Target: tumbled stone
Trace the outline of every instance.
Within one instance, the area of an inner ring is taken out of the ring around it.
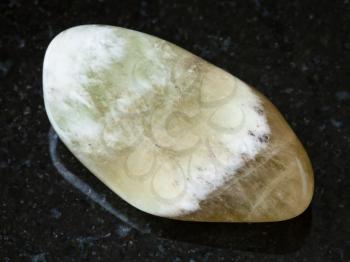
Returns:
[[[313,174],[309,159],[300,142],[276,108],[261,94],[234,76],[173,44],[149,35],[126,29],[108,26],[87,25],[70,28],[56,36],[47,49],[44,62],[43,79],[45,105],[50,122],[64,143],[83,164],[112,190],[133,206],[154,215],[182,220],[248,222],[279,221],[292,218],[305,210],[311,201],[313,190]]]

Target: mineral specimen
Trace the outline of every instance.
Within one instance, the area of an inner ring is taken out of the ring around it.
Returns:
[[[109,26],[85,25],[69,29],[56,36],[47,49],[44,62],[43,82],[45,105],[50,122],[66,146],[88,169],[123,199],[140,210],[159,216],[183,220],[230,222],[257,222],[285,220],[296,216],[305,210],[311,201],[313,190],[313,174],[309,159],[301,144],[278,110],[259,92],[232,75],[189,52],[167,41],[142,33],[122,28]]]

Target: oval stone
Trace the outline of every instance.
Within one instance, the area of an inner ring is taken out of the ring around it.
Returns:
[[[182,220],[228,222],[257,222],[285,220],[296,216],[305,210],[311,201],[313,190],[313,174],[309,159],[302,145],[277,109],[260,93],[232,75],[189,52],[167,41],[142,33],[118,27],[93,25],[73,27],[61,33],[52,40],[46,52],[43,71],[43,82],[45,105],[50,122],[65,145],[87,168],[112,190],[131,205],[150,214]]]

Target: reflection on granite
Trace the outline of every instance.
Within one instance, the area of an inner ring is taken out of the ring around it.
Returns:
[[[1,2],[0,75],[1,101],[0,194],[0,261],[214,261],[349,261],[350,239],[350,181],[348,177],[350,166],[349,148],[350,76],[348,70],[350,46],[349,21],[350,2],[346,0],[336,1],[170,1],[92,1],[29,1],[12,0]],[[185,48],[234,74],[267,95],[287,119],[305,146],[314,166],[316,185],[312,206],[303,214],[292,220],[278,223],[256,224],[216,224],[180,222],[157,218],[140,212],[121,200],[92,175],[60,144],[56,152],[64,167],[94,190],[102,202],[138,225],[149,229],[150,233],[142,233],[103,208],[66,181],[55,168],[50,158],[48,135],[50,127],[43,106],[41,75],[43,57],[46,47],[54,35],[71,26],[89,23],[109,24],[126,27],[158,36]]]
[[[113,208],[111,203],[117,207],[123,200],[116,196],[108,200],[83,181],[84,178],[79,177],[73,173],[69,171],[61,161],[59,157],[68,151],[57,152],[58,137],[51,128],[49,136],[50,152],[52,160],[59,174],[61,174],[66,181],[86,196],[129,227],[143,234],[149,234],[154,237],[192,243],[219,248],[229,248],[270,253],[286,253],[296,250],[302,246],[311,226],[311,208],[299,216],[293,219],[277,223],[199,223],[171,220],[153,216],[131,207],[129,212],[124,214],[117,209]],[[78,169],[85,169],[81,165]]]

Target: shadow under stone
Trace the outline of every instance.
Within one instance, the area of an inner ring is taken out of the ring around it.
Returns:
[[[163,238],[196,244],[219,248],[278,254],[293,252],[301,248],[307,235],[310,231],[312,218],[311,208],[308,208],[304,213],[297,217],[286,221],[267,223],[217,223],[195,222],[188,222],[178,221],[153,217],[148,218],[150,225],[151,232],[156,235]]]

